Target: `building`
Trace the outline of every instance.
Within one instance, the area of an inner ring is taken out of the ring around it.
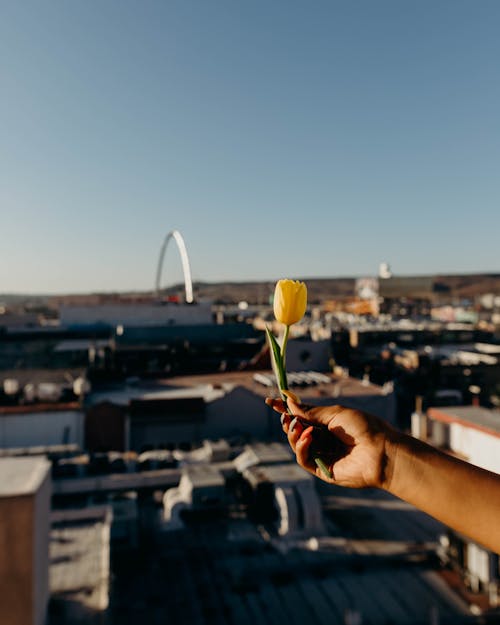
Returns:
[[[477,405],[473,406],[431,407],[425,413],[415,413],[412,418],[412,433],[417,437],[427,441],[437,447],[475,465],[496,473],[500,473],[500,411],[489,409]],[[500,582],[499,556],[452,529],[446,529],[441,538],[441,556],[444,562],[458,574],[464,585],[463,592],[464,596],[470,596],[479,606],[496,608],[499,604]]]
[[[92,450],[128,449],[140,451],[148,447],[186,442],[200,443],[203,439],[238,438],[248,440],[271,440],[281,436],[281,427],[276,414],[264,402],[266,397],[277,393],[274,377],[267,371],[246,371],[173,377],[162,382],[142,381],[95,391],[86,396],[86,448]],[[321,404],[336,402],[366,410],[394,422],[394,398],[390,390],[351,378],[316,372],[289,372],[289,383],[304,401]],[[113,426],[107,435],[107,420],[113,420]],[[121,442],[115,436],[124,436]]]
[[[434,278],[430,276],[389,276],[391,277],[379,279],[379,293],[381,300],[380,310],[384,313],[388,313],[398,316],[410,316],[416,314],[425,315],[429,315],[431,304],[437,299],[436,287]]]
[[[404,502],[379,491],[352,491],[320,484],[296,465],[285,443],[261,443],[240,447],[203,445],[185,455],[179,468],[110,475],[92,481],[66,478],[53,483],[61,503],[64,489],[72,484],[100,491],[100,497],[120,487],[137,491],[139,548],[130,545],[126,551],[116,551],[116,543],[111,540],[113,585],[100,584],[101,591],[109,591],[108,606],[90,613],[85,598],[73,589],[71,606],[59,592],[55,597],[59,612],[83,623],[95,623],[96,613],[110,625],[134,623],[138,618],[150,622],[166,620],[173,625],[187,623],[239,625],[260,622],[307,622],[313,615],[316,623],[345,625],[348,613],[373,624],[441,622],[455,625],[484,622],[472,618],[467,602],[450,588],[435,556],[443,526]],[[63,509],[52,514],[59,523],[59,514],[69,524],[73,512]],[[64,623],[58,614],[49,613],[49,625]],[[95,583],[89,587],[89,596],[97,598]],[[83,568],[88,571],[93,559],[88,559]],[[85,524],[86,536],[94,530]]]
[[[44,625],[49,596],[48,572],[49,568],[49,521],[50,499],[50,463],[43,457],[0,458],[0,542],[2,553],[0,560],[0,619],[3,625]]]
[[[60,324],[67,328],[98,325],[112,327],[123,326],[134,327],[205,324],[213,322],[212,307],[210,302],[183,304],[172,302],[123,302],[119,303],[105,303],[97,305],[61,305],[60,310]]]
[[[46,403],[29,406],[20,406],[0,407],[0,449],[42,447],[72,445],[80,449],[84,447],[84,415],[77,403],[65,404],[61,405]]]

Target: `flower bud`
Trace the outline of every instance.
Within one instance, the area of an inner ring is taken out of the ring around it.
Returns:
[[[286,279],[278,281],[275,288],[274,301],[274,314],[277,320],[285,325],[289,326],[301,320],[305,313],[307,304],[307,287],[303,282]]]

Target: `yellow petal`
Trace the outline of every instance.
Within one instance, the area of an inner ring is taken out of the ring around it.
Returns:
[[[285,325],[291,325],[301,320],[305,313],[307,305],[307,288],[304,282],[297,281],[286,279],[278,281],[275,288],[274,301],[274,313],[277,320]]]

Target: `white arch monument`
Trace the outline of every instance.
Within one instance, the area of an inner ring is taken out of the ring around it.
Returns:
[[[161,248],[157,270],[156,279],[156,294],[158,298],[160,295],[160,291],[161,275],[164,257],[169,241],[173,238],[177,245],[181,259],[185,286],[185,299],[186,303],[193,303],[193,293],[191,273],[188,255],[184,240],[181,234],[178,230],[172,230],[167,235]]]

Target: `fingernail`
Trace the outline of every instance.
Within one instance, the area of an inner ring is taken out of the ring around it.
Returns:
[[[290,425],[290,432],[292,432],[293,433],[298,421],[296,416],[291,422]]]
[[[287,415],[287,413],[282,413],[281,418],[280,416],[281,424],[283,425]]]

